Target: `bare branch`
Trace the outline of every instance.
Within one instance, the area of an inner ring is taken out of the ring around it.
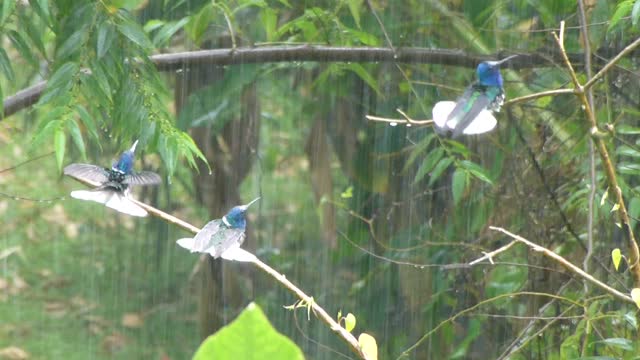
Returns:
[[[593,284],[619,299],[630,303],[635,304],[631,297],[607,285],[584,271],[556,253],[542,246],[536,244],[518,235],[512,233],[502,228],[498,227],[490,226],[491,230],[499,231],[515,240],[524,244],[531,248],[534,251],[539,252],[555,261],[576,275]],[[480,258],[481,259],[486,258],[486,255]],[[509,245],[513,245],[512,241]]]

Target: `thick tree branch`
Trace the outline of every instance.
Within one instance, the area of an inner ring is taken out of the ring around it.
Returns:
[[[160,71],[175,71],[194,66],[229,65],[255,63],[290,62],[310,61],[315,62],[387,62],[425,64],[438,64],[474,68],[479,62],[505,57],[506,53],[502,52],[497,53],[492,56],[485,56],[469,54],[459,50],[412,48],[340,47],[313,45],[301,45],[297,46],[271,46],[217,49],[154,55],[149,58],[157,66]],[[20,91],[4,100],[4,114],[2,118],[7,117],[37,102],[46,85],[46,81]],[[546,66],[550,66],[555,62],[561,60],[560,54],[551,54],[547,51],[540,51],[527,54],[521,54],[510,62],[509,67],[516,69]],[[582,54],[571,54],[570,59],[574,62],[582,61]],[[598,73],[593,79],[598,79]]]

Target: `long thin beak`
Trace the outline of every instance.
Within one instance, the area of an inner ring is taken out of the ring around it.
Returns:
[[[240,206],[245,210],[251,205],[260,199],[260,197],[258,197],[247,204],[245,205]]]
[[[496,65],[500,65],[508,61],[509,60],[518,56],[518,54],[514,54],[514,55],[509,56],[501,60],[497,61],[496,60]]]
[[[135,152],[136,147],[138,143],[138,140],[136,140],[130,149],[131,152]]]

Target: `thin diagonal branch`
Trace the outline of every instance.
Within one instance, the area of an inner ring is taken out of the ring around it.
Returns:
[[[285,276],[261,261],[257,257],[251,262],[258,268],[269,275],[303,301],[310,306],[315,316],[323,322],[338,336],[344,341],[355,354],[362,359],[369,359],[362,350],[357,339],[349,332],[337,323],[321,306],[316,303],[314,299],[305,293],[290,281]],[[180,219],[149,205],[132,198],[133,202],[142,207],[151,215],[182,228],[194,234],[198,233],[200,229]],[[94,182],[73,178],[76,180],[87,185],[94,187],[101,185]]]

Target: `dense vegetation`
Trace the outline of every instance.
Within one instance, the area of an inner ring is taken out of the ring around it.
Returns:
[[[636,234],[640,207],[638,175],[640,170],[637,45],[640,0],[571,0],[281,1],[1,0],[0,5],[0,93],[3,100],[0,146],[0,213],[4,217],[0,247],[0,358],[181,358],[257,354],[295,358],[331,359],[362,356],[315,316],[314,306],[321,307],[348,329],[356,317],[354,337],[365,332],[377,340],[379,358],[511,358],[516,359],[633,358],[640,350],[634,288],[640,287]],[[136,139],[141,139],[136,168],[157,171],[166,180],[162,186],[140,189],[134,197],[198,226],[221,216],[231,207],[262,196],[249,212],[247,248],[315,299],[302,303],[281,284],[249,264],[199,258],[174,245],[188,231],[158,218],[133,219],[92,203],[69,199],[68,192],[84,186],[60,176],[63,165],[79,161],[107,165]],[[472,80],[478,61],[520,54],[503,69],[507,101],[493,133],[453,140],[436,135],[431,127],[406,121],[428,119],[435,101],[456,98]],[[527,239],[491,256],[485,256],[514,239],[498,227]],[[619,247],[623,264],[615,270],[611,252]],[[368,120],[367,115],[394,119],[398,125]],[[574,78],[563,57],[562,44],[575,72]],[[520,97],[553,89],[557,92],[531,98]]]

